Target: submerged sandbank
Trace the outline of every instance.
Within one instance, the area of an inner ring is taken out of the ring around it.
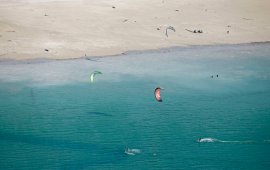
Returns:
[[[31,59],[36,58],[55,59],[78,58],[84,56],[101,56],[119,54],[128,51],[165,48],[175,46],[203,45],[220,44],[231,44],[270,41],[270,12],[268,9],[270,2],[266,0],[257,1],[249,0],[237,0],[217,1],[211,0],[203,1],[197,0],[191,1],[187,0],[181,1],[173,0],[169,1],[163,0],[136,1],[128,0],[124,1],[106,0],[81,1],[69,0],[58,0],[54,1],[46,0],[38,1],[34,0],[30,0],[23,2],[17,0],[13,1],[1,1],[0,8],[0,59]],[[167,26],[172,26],[177,31],[168,30],[168,38],[165,34]],[[186,30],[202,30],[204,33],[194,33]]]
[[[100,77],[99,81],[112,82],[116,82],[121,81],[120,77],[125,77],[132,80],[142,79],[146,76],[152,77],[146,80],[157,85],[170,84],[170,82],[176,78],[182,80],[181,84],[189,88],[189,86],[198,86],[194,84],[190,84],[190,81],[197,80],[197,81],[212,80],[214,81],[231,83],[240,81],[246,78],[253,78],[264,81],[269,79],[269,65],[270,43],[251,43],[253,44],[206,46],[178,47],[157,50],[139,51],[130,52],[125,55],[121,55],[108,57],[102,57],[84,58],[59,60],[51,59],[40,59],[12,60],[0,61],[0,83],[11,82],[29,82],[34,85],[55,85],[85,83],[90,84],[90,76],[92,72],[97,70],[103,73]],[[212,75],[219,75],[217,79],[212,79]],[[198,88],[206,87],[200,84]]]

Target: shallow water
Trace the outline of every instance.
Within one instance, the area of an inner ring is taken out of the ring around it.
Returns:
[[[82,59],[59,61],[32,61],[22,62],[4,61],[0,62],[0,169],[7,169],[270,169],[269,155],[270,151],[270,43],[265,43],[228,46],[198,46],[186,48],[175,48],[156,51],[138,52],[131,52],[123,56],[108,57],[91,60]],[[163,102],[155,102],[153,91],[157,86],[163,87],[161,94]],[[90,83],[89,75],[96,70],[102,71],[103,75],[97,75],[94,83]],[[198,138],[212,138],[213,142],[196,142]],[[125,154],[126,147],[135,150],[135,154]]]

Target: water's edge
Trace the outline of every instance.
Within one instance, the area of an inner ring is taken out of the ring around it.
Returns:
[[[0,65],[5,64],[27,64],[42,63],[54,61],[65,61],[78,60],[83,59],[91,61],[95,61],[95,59],[107,58],[114,57],[126,56],[134,54],[145,54],[154,53],[152,54],[159,53],[167,53],[173,51],[177,51],[193,49],[209,48],[224,47],[240,47],[254,45],[269,45],[270,41],[266,41],[264,42],[252,42],[248,43],[230,44],[221,44],[201,45],[196,45],[180,46],[176,46],[161,48],[157,49],[139,50],[135,50],[123,52],[119,54],[100,56],[94,56],[88,55],[84,56],[80,56],[72,58],[55,59],[45,58],[39,58],[39,57],[32,59],[14,59],[0,58]]]

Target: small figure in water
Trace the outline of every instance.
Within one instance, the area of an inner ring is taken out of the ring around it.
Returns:
[[[215,76],[218,77],[218,74]]]
[[[211,78],[213,78],[213,75],[211,75]]]
[[[197,142],[202,143],[204,142],[205,143],[215,142],[219,140],[217,140],[212,138],[199,138],[197,141]]]
[[[135,155],[132,151],[132,150],[127,147],[125,149],[125,154],[131,155]]]
[[[139,149],[131,149],[127,147],[125,149],[125,154],[132,155],[140,154],[141,152],[141,150]]]

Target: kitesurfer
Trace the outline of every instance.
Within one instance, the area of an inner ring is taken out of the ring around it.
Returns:
[[[201,142],[202,137],[201,139],[200,137],[197,141],[197,142]]]

